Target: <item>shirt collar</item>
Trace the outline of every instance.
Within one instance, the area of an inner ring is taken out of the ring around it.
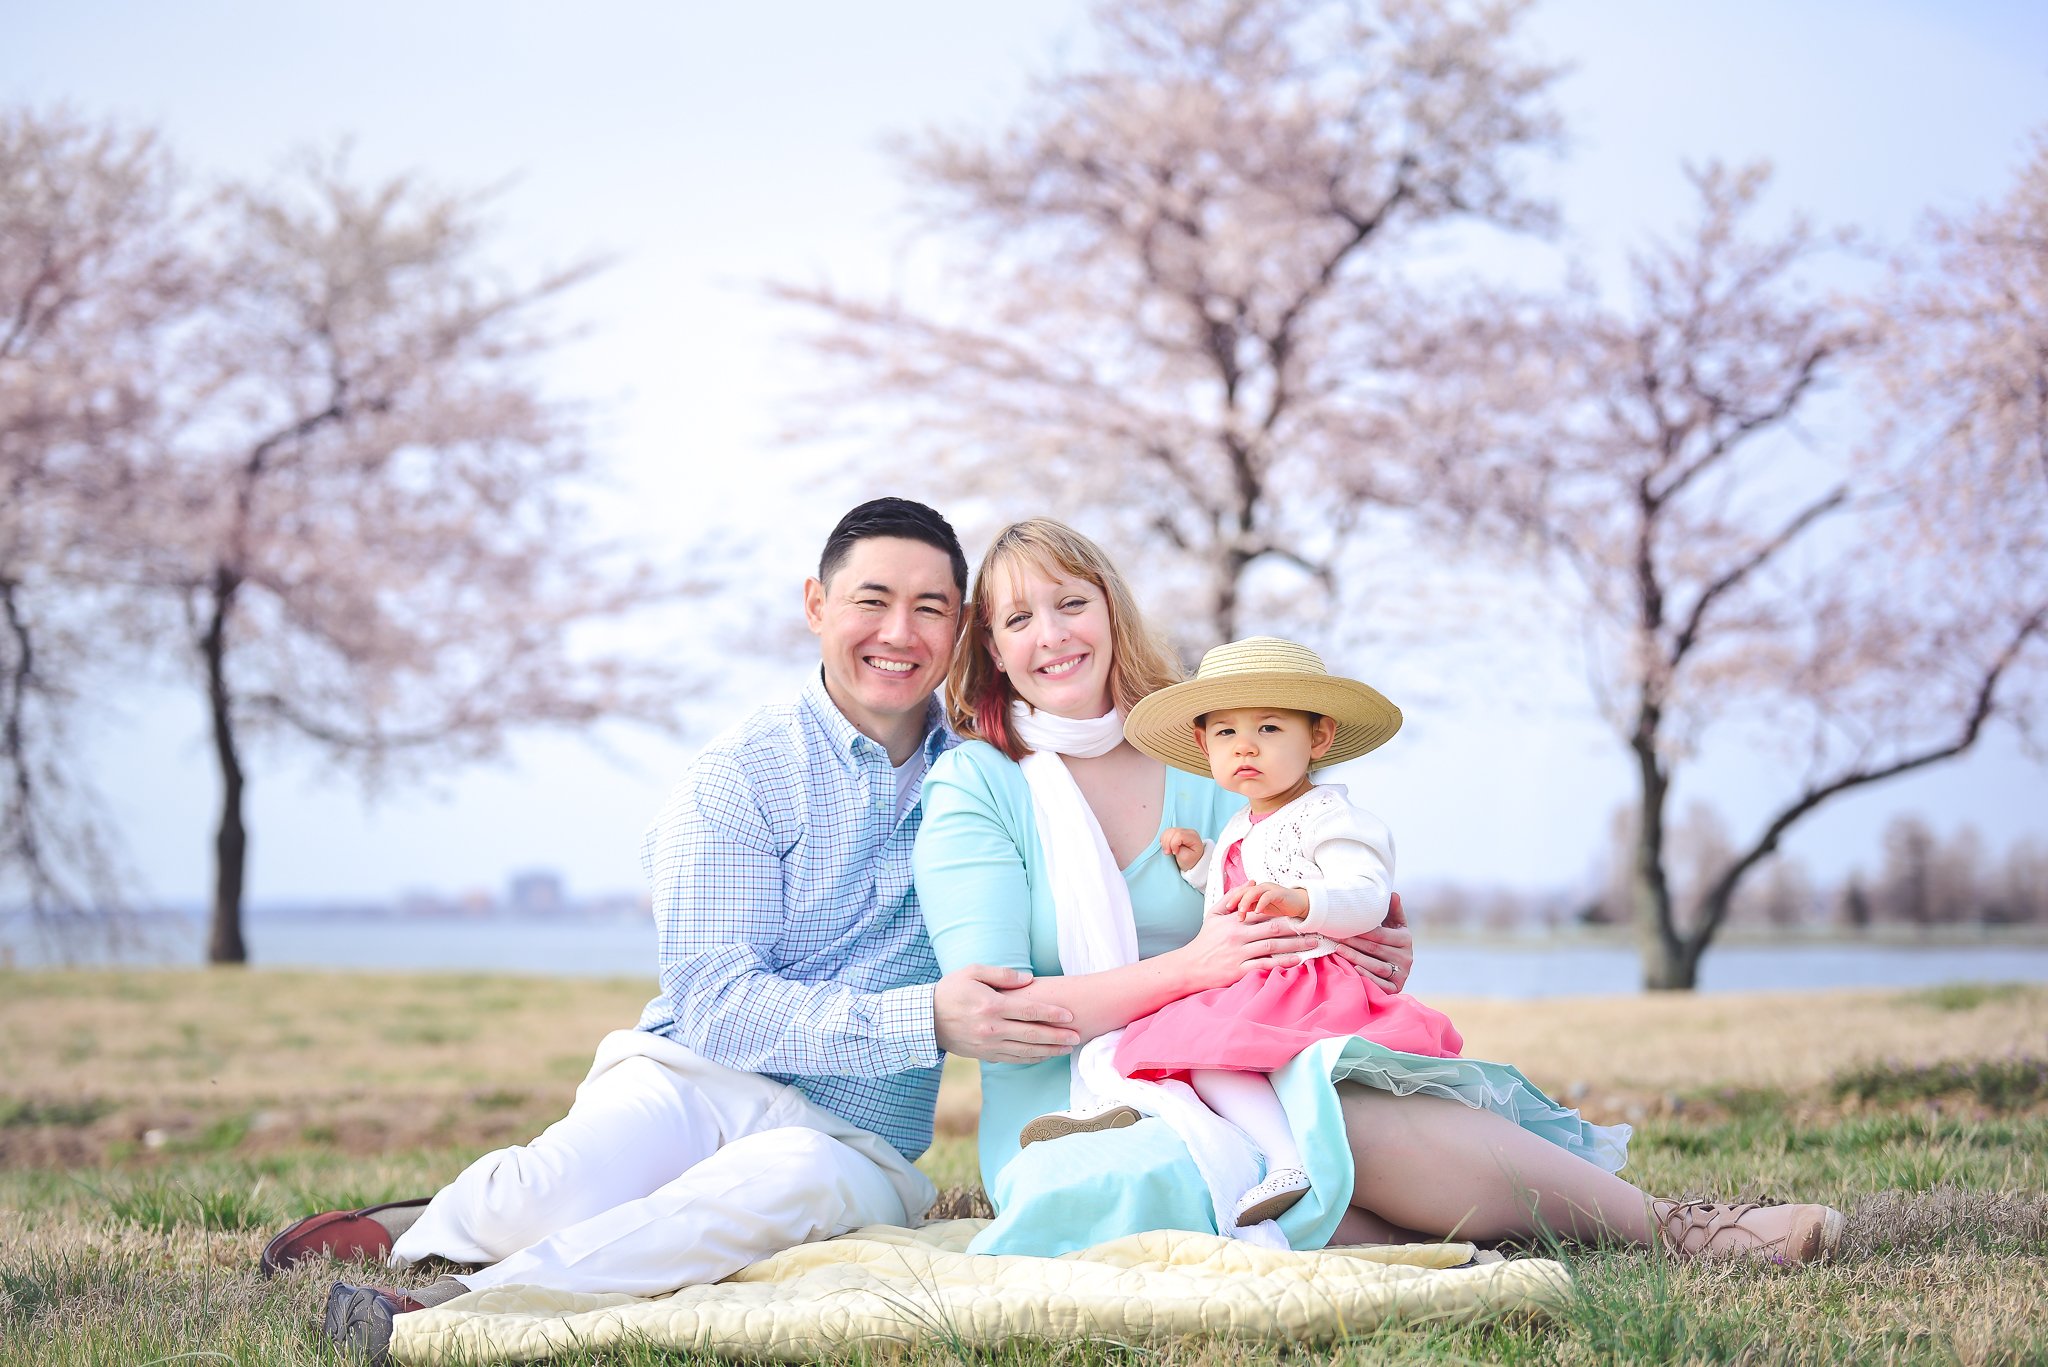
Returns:
[[[870,749],[888,763],[888,755],[880,744],[857,730],[829,697],[821,666],[810,674],[800,699],[832,741],[835,749],[858,766],[865,752]],[[944,710],[935,693],[927,702],[925,734],[920,747],[928,764],[955,741],[946,724]]]

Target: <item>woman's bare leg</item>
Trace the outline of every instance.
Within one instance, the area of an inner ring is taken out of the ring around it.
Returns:
[[[1355,1170],[1352,1205],[1384,1222],[1444,1237],[1486,1241],[1551,1232],[1571,1239],[1648,1243],[1653,1235],[1645,1196],[1639,1189],[1501,1117],[1443,1098],[1420,1095],[1401,1096],[1357,1085],[1344,1085],[1339,1089]]]
[[[1430,1242],[1439,1237],[1394,1225],[1354,1205],[1347,1209],[1328,1242],[1330,1247],[1365,1244],[1401,1244]]]
[[[1637,1188],[1500,1117],[1444,1098],[1389,1093],[1346,1083],[1339,1091],[1356,1170],[1352,1200],[1354,1210],[1442,1237],[1487,1241],[1510,1237],[1556,1235],[1576,1240],[1648,1244],[1660,1237],[1649,1201]],[[1661,1241],[1677,1256],[1753,1255],[1781,1263],[1799,1263],[1833,1255],[1846,1229],[1842,1213],[1820,1205],[1729,1206],[1659,1202]]]

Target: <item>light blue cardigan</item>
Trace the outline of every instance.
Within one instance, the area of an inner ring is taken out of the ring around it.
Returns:
[[[1207,1190],[1183,1144],[1165,1123],[1151,1118],[1130,1127],[1018,1148],[1017,1137],[1026,1120],[1069,1105],[1069,1061],[1057,1058],[1030,1065],[983,1063],[979,1148],[982,1177],[998,1217],[973,1243],[973,1252],[1054,1255],[1132,1233],[1165,1228],[1217,1232]],[[972,964],[1025,968],[1040,976],[1058,976],[1057,936],[1027,784],[1018,765],[984,742],[963,743],[936,760],[923,787],[924,818],[914,854],[917,894],[943,973]],[[1322,1041],[1272,1077],[1301,1147],[1313,1190],[1279,1220],[1281,1230],[1297,1249],[1326,1245],[1349,1202],[1354,1171],[1334,1081],[1352,1079],[1398,1092],[1427,1091],[1500,1112],[1614,1171],[1625,1157],[1626,1126],[1614,1137],[1550,1102],[1514,1069],[1474,1061],[1422,1059],[1351,1038]],[[1130,892],[1141,957],[1186,944],[1200,924],[1201,898],[1155,843],[1122,871]],[[1182,825],[1213,839],[1243,800],[1206,780],[1168,767],[1160,828]]]

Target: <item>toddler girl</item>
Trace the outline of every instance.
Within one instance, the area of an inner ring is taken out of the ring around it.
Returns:
[[[1398,709],[1364,683],[1330,675],[1314,652],[1274,637],[1254,637],[1208,651],[1195,678],[1150,694],[1126,718],[1125,737],[1137,749],[1184,770],[1211,775],[1219,785],[1249,799],[1211,845],[1190,829],[1167,829],[1159,841],[1190,882],[1205,890],[1205,911],[1257,920],[1284,916],[1333,939],[1354,936],[1380,925],[1389,909],[1393,860],[1391,836],[1380,820],[1351,804],[1342,785],[1314,785],[1309,770],[1366,753],[1391,738],[1402,722]],[[1325,943],[1296,966],[1250,972],[1230,986],[1188,995],[1127,1026],[1113,1056],[1119,1074],[1149,1081],[1184,1079],[1211,1109],[1243,1130],[1266,1154],[1266,1177],[1238,1201],[1235,1220],[1243,1227],[1281,1215],[1310,1188],[1295,1138],[1267,1075],[1322,1038],[1354,1035],[1403,1053],[1439,1058],[1459,1056],[1462,1041],[1446,1016],[1410,997],[1392,993]],[[1132,1123],[1137,1109],[1118,1104],[1040,1117],[1024,1129],[1023,1143]]]

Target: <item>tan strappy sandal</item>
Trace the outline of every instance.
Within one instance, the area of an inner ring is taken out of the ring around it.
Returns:
[[[1763,1205],[1759,1203],[1725,1204],[1700,1201],[1679,1202],[1661,1199],[1650,1202],[1655,1224],[1666,1248],[1676,1257],[1758,1257],[1784,1265],[1794,1265],[1831,1257],[1838,1247],[1847,1222],[1841,1212],[1823,1205]]]

